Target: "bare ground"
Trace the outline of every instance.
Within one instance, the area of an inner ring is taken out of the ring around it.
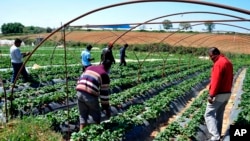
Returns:
[[[226,107],[224,114],[222,130],[222,135],[225,135],[226,131],[227,131],[229,126],[231,123],[229,116],[231,115],[231,111],[233,106],[234,106],[235,99],[238,92],[241,87],[240,83],[244,78],[244,74],[246,70],[245,68],[239,75],[237,79],[236,79],[233,87],[231,96]],[[195,99],[196,98],[192,98],[182,110],[178,114],[173,116],[174,117],[169,118],[169,120],[164,123],[159,127],[152,132],[150,136],[147,140],[147,141],[151,141],[156,137],[158,133],[164,130],[167,126],[167,125],[176,120],[176,118],[180,116],[192,103]],[[197,96],[198,96],[204,92],[207,88],[207,86],[205,89],[201,90]]]
[[[84,42],[93,43],[97,43],[97,44],[101,43],[105,44],[111,41],[115,41],[115,44],[122,44],[126,43],[131,44],[144,44],[148,45],[154,43],[166,43],[174,46],[195,47],[209,47],[216,46],[222,51],[230,52],[235,53],[239,53],[250,54],[250,46],[249,41],[250,37],[249,35],[233,34],[223,34],[201,33],[186,33],[164,32],[139,32],[131,31],[125,34],[123,33],[126,31],[73,31],[71,32],[66,32],[65,40],[68,41]],[[35,39],[33,38],[41,37],[45,38],[50,36],[49,40],[54,40],[58,41],[62,39],[62,32],[57,32],[51,36],[49,33],[43,34],[26,35],[21,38],[30,38]]]

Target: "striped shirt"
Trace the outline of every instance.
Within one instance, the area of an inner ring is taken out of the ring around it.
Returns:
[[[109,76],[105,69],[103,65],[99,65],[95,66],[91,66],[86,69],[85,72],[83,72],[77,82],[76,90],[78,91],[82,91],[86,93],[94,95],[100,97],[101,103],[103,105],[109,105],[109,96],[110,92],[109,88],[110,80]]]

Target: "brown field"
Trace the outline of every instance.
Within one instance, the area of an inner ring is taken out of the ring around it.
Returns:
[[[179,46],[181,45],[187,47],[210,47],[215,46],[219,48],[220,50],[228,52],[250,54],[250,35],[237,34],[231,35],[210,33],[180,33],[170,32],[166,33],[146,32],[137,32],[133,31],[125,34],[125,31],[75,31],[73,32],[65,32],[67,42],[68,41],[75,41],[93,43],[107,43],[111,41],[115,41],[115,44],[122,44],[126,42],[129,44],[142,44],[161,43],[159,42],[167,43],[174,46]],[[54,34],[48,39],[57,40],[62,38],[62,32],[58,32]],[[50,34],[40,34],[39,36],[45,38]],[[35,35],[31,38],[37,37],[39,35]],[[123,36],[120,35],[124,34]]]

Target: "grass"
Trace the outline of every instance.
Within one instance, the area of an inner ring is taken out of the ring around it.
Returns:
[[[3,141],[63,141],[63,138],[61,134],[54,131],[50,129],[50,122],[49,124],[48,120],[35,118],[33,117],[25,117],[27,118],[20,119],[16,119],[12,120],[6,124],[3,128],[0,129],[0,140]]]

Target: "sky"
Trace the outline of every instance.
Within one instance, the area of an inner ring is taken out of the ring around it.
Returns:
[[[5,23],[12,23],[17,22],[22,24],[25,26],[33,26],[57,28],[66,23],[86,13],[90,12],[92,13],[88,15],[73,21],[70,25],[86,25],[113,24],[136,23],[141,23],[154,18],[177,13],[196,11],[210,12],[214,12],[232,15],[247,19],[250,19],[250,15],[226,9],[203,5],[177,2],[148,2],[128,4],[105,9],[94,12],[93,11],[102,7],[125,2],[130,2],[133,0],[44,0],[40,1],[36,0],[1,0],[0,5],[1,5],[0,12],[0,27]],[[194,14],[182,14],[173,16],[169,16],[153,21],[154,22],[162,22],[163,20],[178,21],[205,20],[234,20],[237,18],[213,14],[201,14],[198,13]],[[241,22],[226,22],[226,24],[235,25],[246,28],[246,29],[227,25],[216,24],[214,30],[221,31],[250,33],[250,21]],[[225,5],[250,11],[250,4],[249,0],[201,0],[201,1]],[[164,29],[161,24],[147,24],[143,28],[154,30]],[[207,28],[202,24],[192,26],[192,31],[203,31]],[[173,28],[178,28],[180,24],[173,24]],[[192,25],[196,23],[191,23]]]

